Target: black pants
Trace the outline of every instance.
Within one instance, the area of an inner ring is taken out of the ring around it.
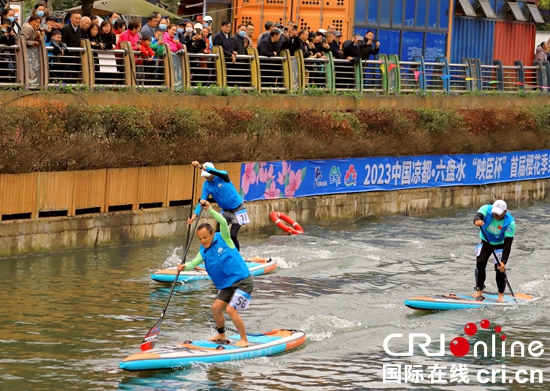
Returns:
[[[494,261],[493,249],[502,249],[504,245],[490,245],[486,242],[482,241],[483,245],[480,254],[477,258],[475,273],[476,285],[476,290],[483,290],[486,277],[486,268],[489,258]],[[504,273],[498,270],[498,264],[494,265],[496,273],[496,281],[499,293],[504,293],[506,285],[506,282]],[[502,262],[506,264],[505,260]]]
[[[238,233],[241,227],[241,225],[234,223],[233,224],[229,224],[230,228],[230,235],[233,242],[238,251],[240,251],[240,245],[237,238]],[[220,232],[220,225],[221,224],[217,223],[216,230],[216,232]]]

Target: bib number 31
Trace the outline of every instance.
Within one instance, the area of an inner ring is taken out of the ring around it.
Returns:
[[[244,225],[250,223],[246,208],[235,213],[235,215],[238,221],[239,225]]]
[[[239,289],[237,289],[234,294],[231,300],[230,305],[234,308],[239,311],[246,310],[249,306],[251,298],[251,296],[246,292]]]

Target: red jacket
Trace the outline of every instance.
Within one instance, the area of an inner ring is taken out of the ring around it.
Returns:
[[[147,60],[150,57],[154,56],[155,54],[154,52],[149,45],[142,44],[138,46],[141,53],[141,56],[136,56],[135,61],[137,65],[139,65],[143,64],[143,59]]]

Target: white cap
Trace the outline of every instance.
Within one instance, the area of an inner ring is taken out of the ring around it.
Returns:
[[[212,17],[207,15],[207,17],[206,15],[203,19],[203,23],[205,21],[211,21],[213,20]]]
[[[493,204],[491,213],[494,213],[500,216],[500,215],[504,214],[507,210],[507,205],[505,201],[501,200],[496,200]]]
[[[213,175],[209,173],[204,170],[201,171],[201,176],[207,178],[212,176]],[[214,165],[210,162],[205,162],[203,165],[203,167],[207,167],[214,168]]]
[[[202,24],[198,23],[197,23],[194,25],[194,29],[201,29],[203,28]]]
[[[321,32],[321,33],[325,34],[328,32],[324,29],[318,29],[317,32]]]

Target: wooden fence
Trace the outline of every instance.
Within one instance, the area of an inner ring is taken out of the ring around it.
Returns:
[[[103,213],[127,210],[170,207],[194,204],[199,199],[204,181],[198,169],[194,170],[190,164],[183,166],[170,166],[125,168],[60,172],[44,172],[14,175],[8,174],[0,174],[0,212],[1,220],[30,219],[63,216],[74,216],[93,213]],[[231,179],[236,188],[240,188],[241,163],[217,163],[216,168],[228,171]],[[193,172],[195,176],[195,194],[192,194]]]

